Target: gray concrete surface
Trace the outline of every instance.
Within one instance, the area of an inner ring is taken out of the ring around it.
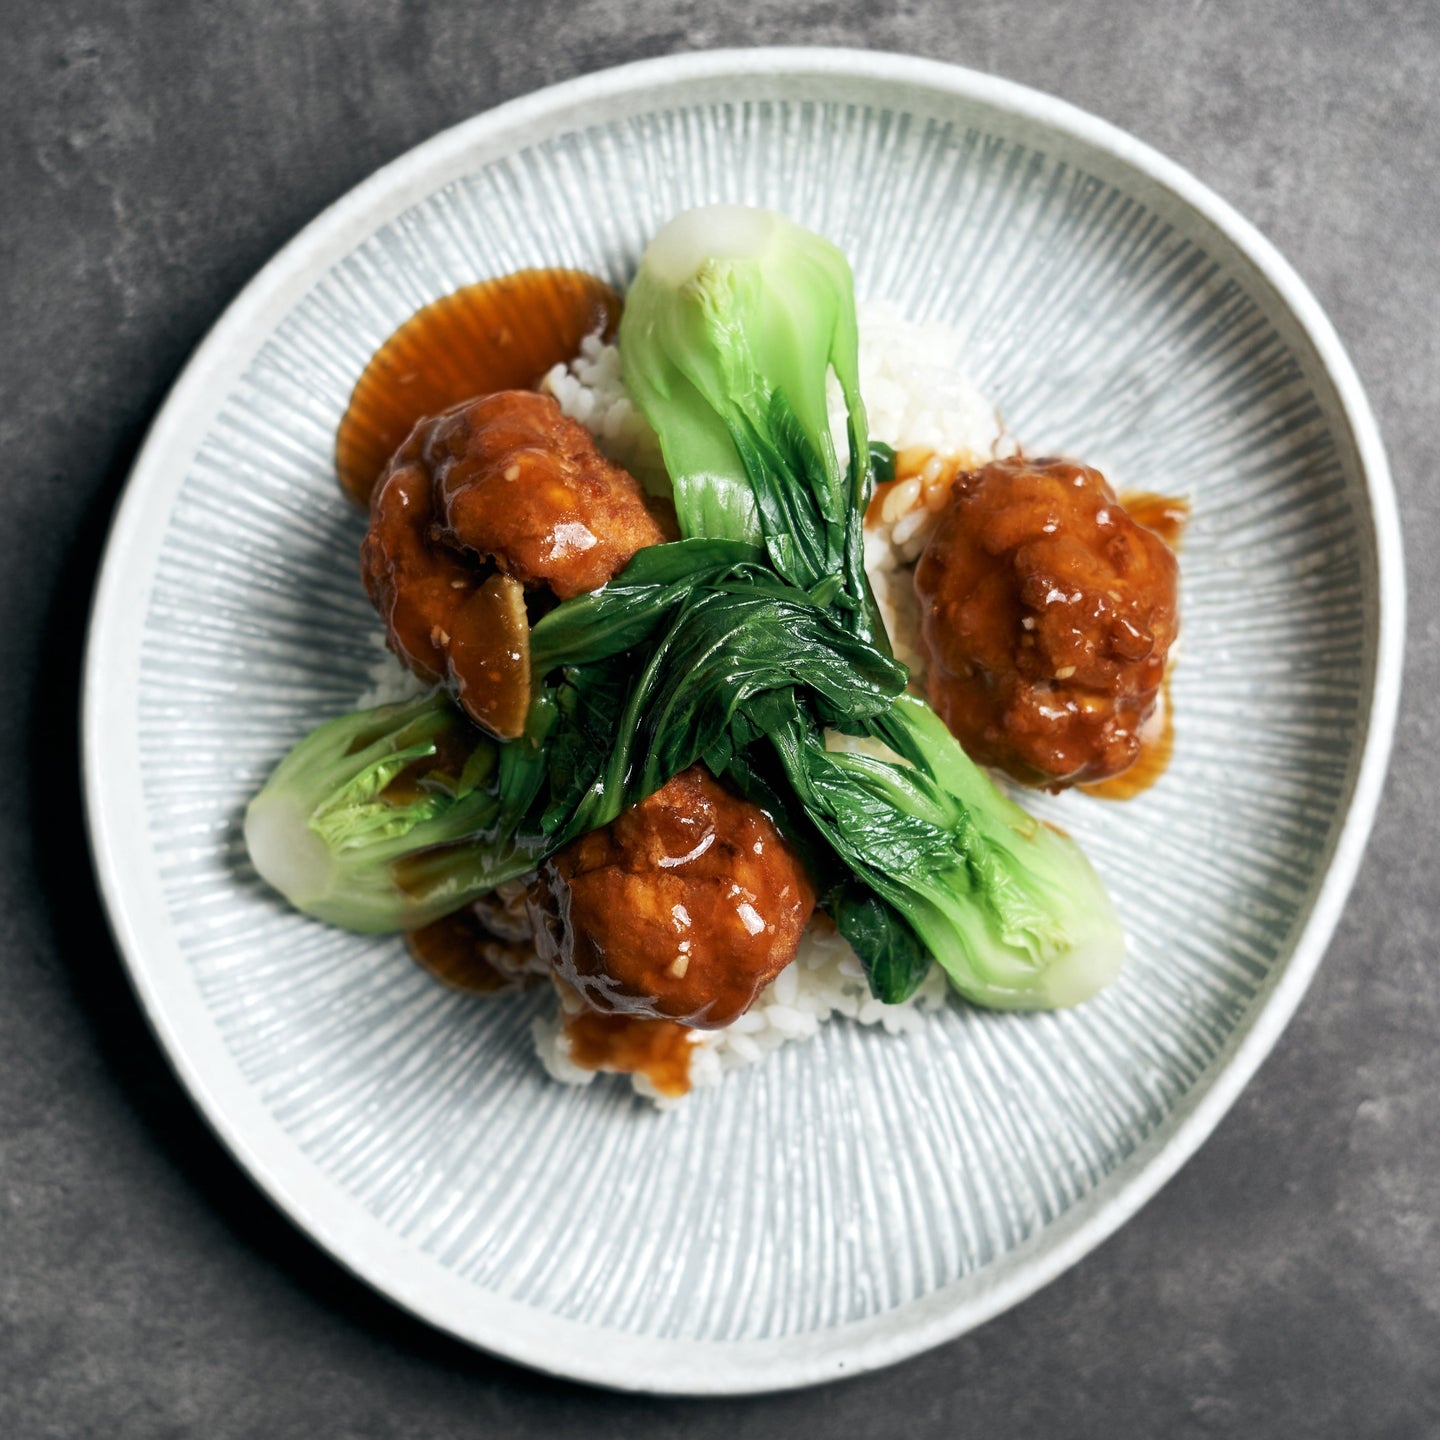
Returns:
[[[4,5],[0,17],[0,543],[3,774],[9,776],[0,847],[0,1435],[269,1437],[614,1436],[1075,1437],[1416,1437],[1440,1434],[1440,981],[1435,938],[1440,580],[1432,557],[1440,532],[1434,439],[1440,398],[1440,11],[1431,0],[1255,0],[835,3],[503,0],[468,4],[241,0],[225,5],[86,1]],[[806,1394],[705,1404],[617,1397],[549,1381],[463,1349],[397,1312],[333,1266],[271,1209],[207,1134],[156,1052],[121,976],[88,875],[75,778],[76,665],[89,589],[106,522],[145,424],[200,336],[244,281],[307,219],[378,165],[458,118],[544,84],[645,54],[769,42],[856,44],[950,59],[1047,89],[1124,126],[1190,168],[1263,228],[1308,279],[1351,349],[1392,453],[1408,539],[1412,613],[1405,703],[1385,805],[1359,882],[1320,977],[1279,1048],[1209,1144],[1135,1221],[1051,1288],[969,1337],[887,1372]]]

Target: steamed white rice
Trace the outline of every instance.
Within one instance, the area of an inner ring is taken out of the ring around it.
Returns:
[[[920,658],[913,647],[917,620],[910,573],[933,526],[938,501],[958,465],[977,465],[1015,449],[997,415],[962,372],[960,337],[943,325],[910,323],[885,303],[860,306],[860,383],[871,435],[901,452],[931,452],[953,463],[935,462],[889,491],[879,521],[866,529],[866,566],[898,657],[917,672]],[[727,1071],[759,1062],[784,1044],[810,1038],[834,1016],[899,1033],[922,1026],[924,1009],[943,1006],[949,989],[938,965],[908,1002],[888,1006],[870,997],[861,962],[823,915],[806,931],[797,956],[741,1017],[724,1029],[692,1032],[691,1089],[718,1084]],[[554,367],[541,382],[566,413],[592,431],[604,453],[647,483],[664,474],[658,440],[624,388],[618,348],[589,336],[572,362]],[[549,1074],[561,1083],[589,1085],[598,1073],[572,1063],[563,1026],[563,1001],[557,1000],[556,1011],[534,1022],[536,1053]],[[373,686],[360,703],[370,705],[407,697],[423,687],[389,655],[377,665]],[[845,415],[837,386],[831,385],[831,423],[838,451],[845,453]],[[677,1103],[658,1094],[645,1075],[629,1076],[635,1091],[663,1106]]]
[[[717,1085],[728,1071],[757,1063],[788,1042],[812,1038],[823,1023],[838,1015],[864,1025],[882,1025],[892,1035],[914,1030],[923,1024],[923,1009],[945,1004],[948,981],[937,965],[908,1002],[889,1006],[871,997],[860,961],[831,925],[815,922],[802,938],[796,960],[778,975],[745,1014],[723,1029],[691,1031],[690,1081],[692,1090]],[[564,1008],[574,992],[564,993],[553,1017],[540,1017],[532,1024],[537,1054],[548,1073],[563,1084],[587,1085],[598,1073],[573,1064],[562,1023]],[[628,1076],[636,1092],[664,1108],[679,1102],[658,1092],[645,1075]]]

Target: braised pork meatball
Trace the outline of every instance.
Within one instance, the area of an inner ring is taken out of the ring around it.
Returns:
[[[533,895],[537,945],[556,972],[594,1010],[674,1020],[703,1029],[730,1024],[794,957],[816,898],[800,861],[761,809],[728,793],[699,765],[683,772],[610,824],[573,842],[547,861]]]
[[[528,681],[524,589],[543,589],[562,599],[597,588],[613,577],[639,549],[667,539],[634,478],[601,455],[588,431],[562,413],[552,397],[529,391],[500,391],[455,407],[438,417],[421,421],[396,453],[372,492],[370,522],[361,553],[362,578],[385,625],[391,647],[406,666],[428,682],[446,681],[474,720],[506,739],[518,733],[516,715],[523,719]]]
[[[1177,568],[1173,553],[1158,536],[1133,521],[1099,471],[1067,460],[1012,458],[959,475],[915,573],[930,702],[972,757],[1029,784],[1055,788],[1112,777],[1133,764],[1139,752],[1141,727],[1154,709],[1177,628]]]

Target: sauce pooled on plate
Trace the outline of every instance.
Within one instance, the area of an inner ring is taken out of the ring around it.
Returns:
[[[623,306],[618,292],[597,277],[575,269],[527,269],[466,286],[426,306],[401,325],[372,356],[356,385],[337,434],[335,457],[341,488],[359,506],[367,508],[375,482],[420,419],[439,415],[458,403],[496,391],[534,387],[548,370],[575,357],[585,336],[598,333],[612,339]]]

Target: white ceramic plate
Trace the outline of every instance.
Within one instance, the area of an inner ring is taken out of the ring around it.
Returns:
[[[1354,372],[1316,303],[1272,247],[1196,180],[1124,134],[1063,104],[999,80],[912,58],[793,49],[702,54],[643,63],[565,84],[460,124],[382,170],[315,221],[249,284],[198,351],[153,426],[115,523],[93,613],[84,717],[87,799],[99,876],[122,952],[156,1032],[211,1125],[278,1205],[352,1271],[436,1326],[523,1363],[610,1386],[681,1392],[734,1392],[796,1386],[889,1363],[963,1332],[1048,1281],[1131,1215],[1203,1140],[1270,1048],[1314,972],[1352,879],[1376,805],[1396,709],[1404,596],[1398,529],[1383,452]],[[610,1080],[579,1091],[549,1083],[529,1053],[531,1001],[471,1002],[427,980],[393,940],[360,940],[293,915],[255,879],[238,836],[243,803],[290,743],[361,692],[376,625],[355,576],[360,521],[336,493],[332,435],[369,353],[415,308],[463,283],[530,264],[571,264],[625,281],[653,229],[678,208],[721,198],[776,205],[835,239],[852,259],[860,292],[963,330],[966,364],[1027,446],[1090,457],[1120,486],[1189,494],[1176,757],[1160,786],[1126,806],[1071,795],[1044,805],[1084,842],[1111,887],[1134,942],[1122,982],[1076,1013],[992,1016],[955,1005],[916,1036],[893,1037],[840,1023],[662,1116]]]

